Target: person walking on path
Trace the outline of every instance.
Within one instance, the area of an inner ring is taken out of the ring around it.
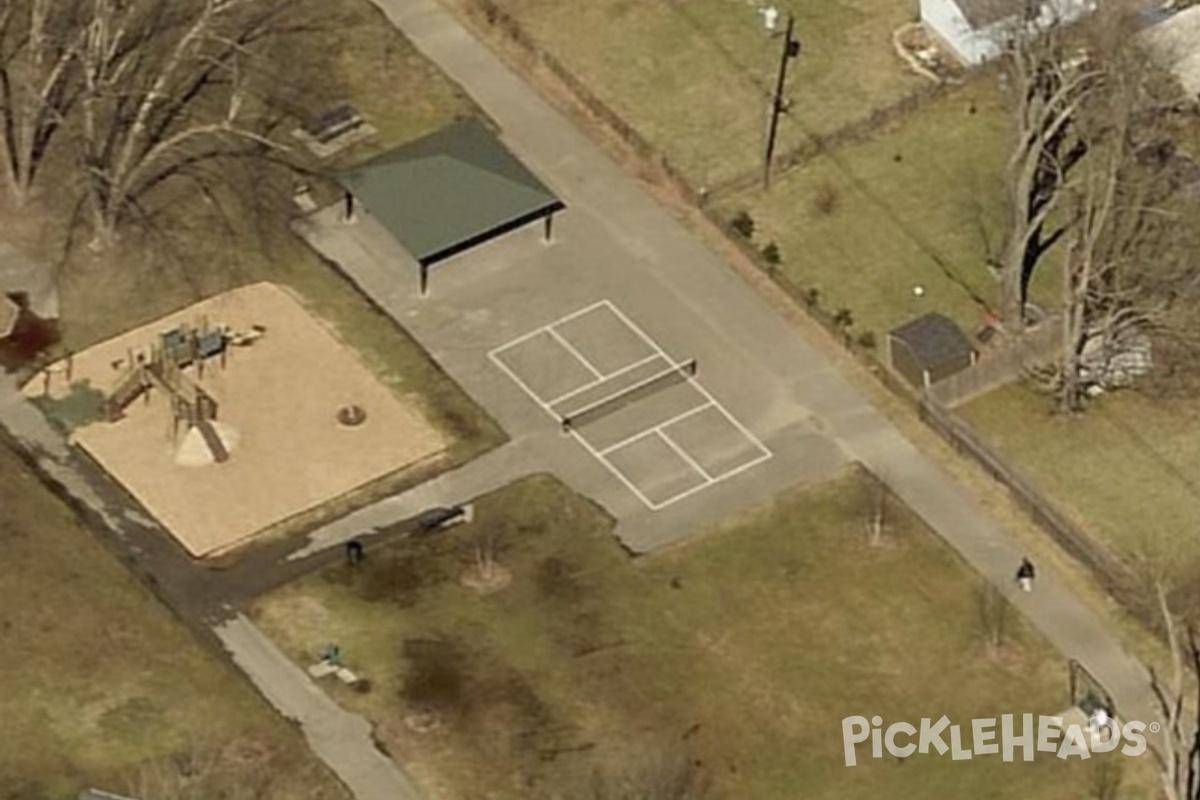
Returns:
[[[1016,579],[1021,589],[1026,592],[1031,592],[1035,575],[1035,568],[1032,562],[1027,558],[1023,558],[1016,573]]]

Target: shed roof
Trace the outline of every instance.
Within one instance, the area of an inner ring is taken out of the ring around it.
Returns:
[[[904,342],[923,368],[929,369],[971,354],[974,349],[969,339],[957,325],[947,317],[937,312],[930,312],[891,331],[890,336],[894,339]]]
[[[338,178],[343,187],[358,199],[420,263],[427,265],[563,208],[562,202],[508,150],[477,118],[467,118],[344,172]]]

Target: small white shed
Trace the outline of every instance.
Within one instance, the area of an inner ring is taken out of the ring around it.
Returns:
[[[1015,26],[1020,22],[1027,0],[919,0],[921,22],[929,32],[945,46],[965,65],[974,66],[999,56],[1003,52],[1004,43]],[[1074,22],[1096,8],[1096,0],[1040,0],[1035,27],[1044,30],[1054,25]]]

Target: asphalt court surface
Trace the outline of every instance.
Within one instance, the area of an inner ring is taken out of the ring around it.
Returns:
[[[610,301],[603,300],[574,312],[490,351],[489,357],[559,424],[565,416],[575,420],[563,433],[571,435],[652,510],[659,510],[751,468],[771,457],[771,452],[702,386],[703,364],[690,371],[687,361],[673,358]]]

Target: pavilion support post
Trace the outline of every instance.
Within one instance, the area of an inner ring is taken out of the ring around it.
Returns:
[[[544,233],[543,240],[546,244],[552,241],[552,230],[554,214],[550,212],[544,219]]]
[[[344,194],[344,206],[343,221],[347,223],[351,223],[355,221],[355,200],[352,192],[346,191]]]
[[[419,280],[419,285],[420,295],[423,297],[428,294],[428,267],[425,263],[420,265]]]

